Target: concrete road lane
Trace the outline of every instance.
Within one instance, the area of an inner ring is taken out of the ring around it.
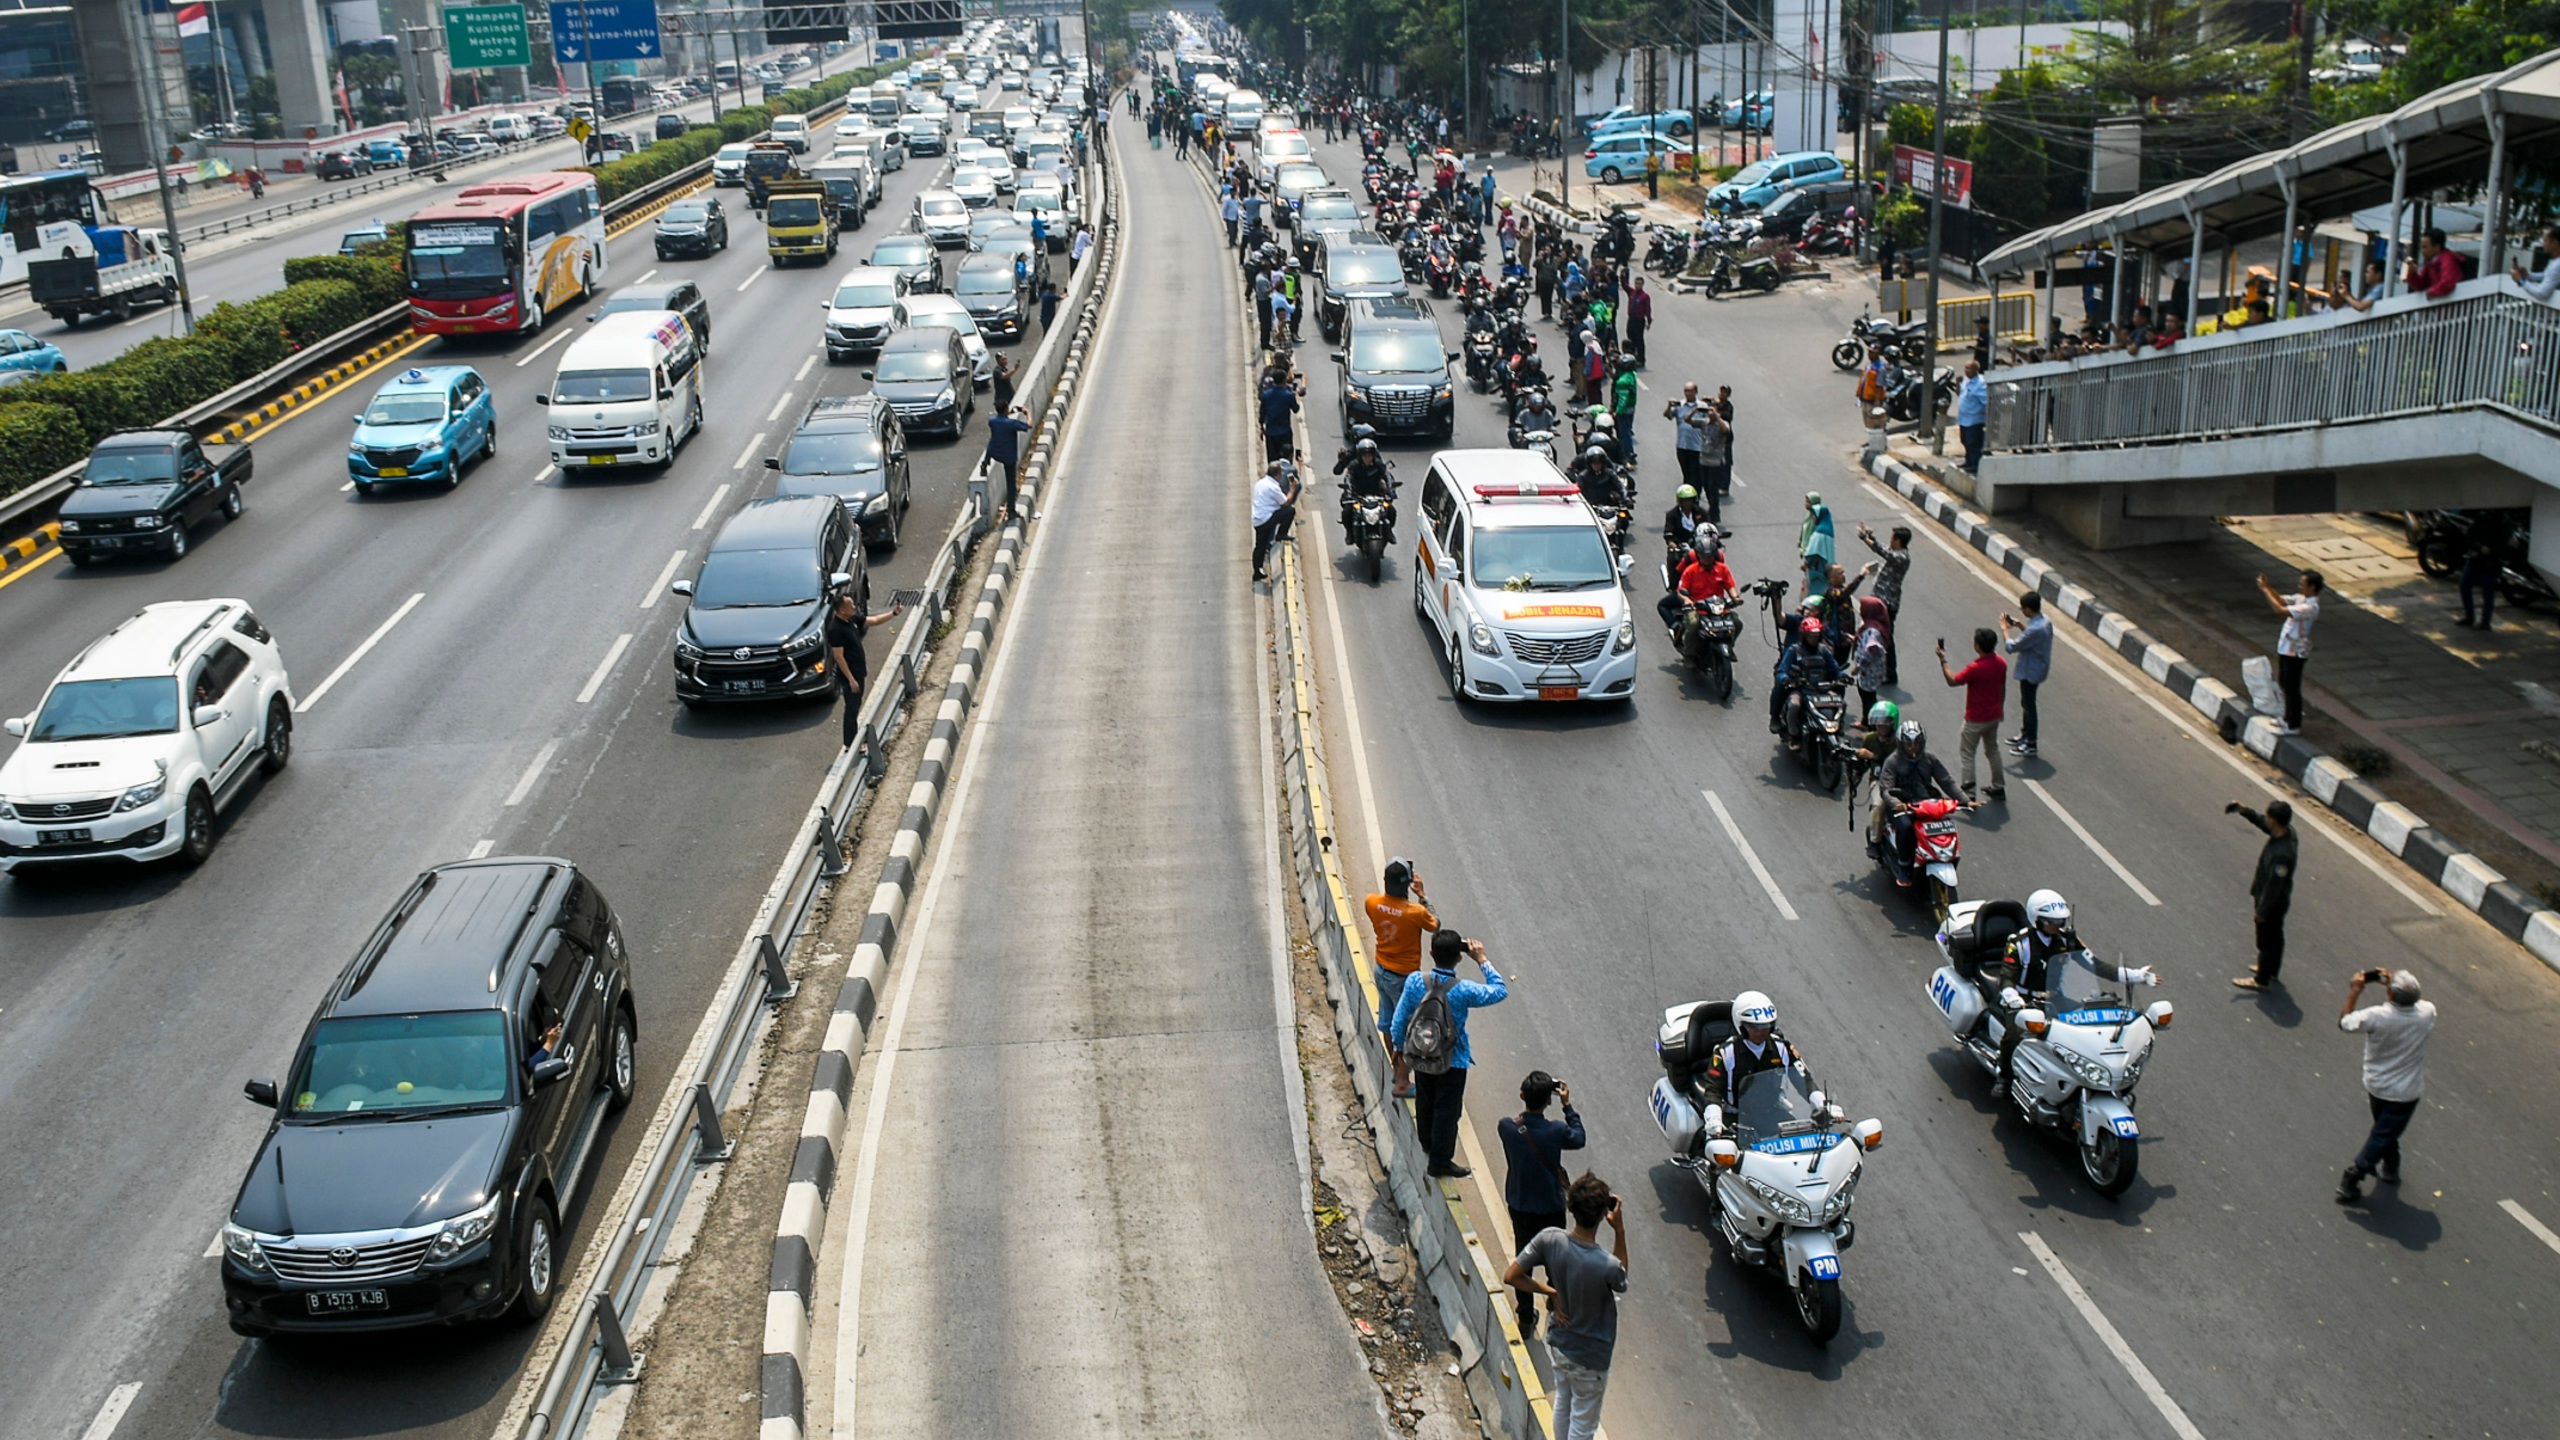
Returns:
[[[243,1343],[223,1325],[210,1243],[262,1120],[236,1093],[241,1079],[281,1069],[318,993],[407,878],[423,866],[480,852],[565,854],[592,868],[623,914],[637,957],[644,1090],[662,1087],[838,741],[832,709],[801,704],[690,714],[675,705],[667,665],[681,602],[659,596],[671,565],[687,574],[726,515],[770,487],[763,467],[812,395],[863,391],[857,367],[823,361],[816,305],[934,171],[918,165],[892,177],[888,201],[835,265],[764,274],[760,229],[746,217],[728,254],[659,268],[701,278],[715,308],[707,427],[663,473],[562,477],[548,470],[533,393],[548,385],[557,350],[519,366],[540,345],[426,345],[412,358],[477,364],[499,399],[501,450],[451,492],[361,499],[343,489],[345,426],[379,377],[352,386],[263,434],[246,517],[206,528],[185,562],[38,567],[0,592],[10,663],[0,669],[0,713],[24,714],[70,655],[145,602],[187,595],[242,595],[275,628],[304,697],[363,650],[300,718],[293,769],[259,786],[225,826],[214,859],[195,874],[100,872],[0,887],[0,1122],[23,1161],[0,1177],[0,1226],[22,1247],[0,1293],[0,1435],[78,1435],[115,1386],[137,1383],[119,1437],[297,1432],[349,1413],[402,1433],[482,1436],[508,1390],[527,1334],[501,1328],[302,1347]],[[966,441],[916,440],[908,544],[875,562],[875,591],[916,581],[958,510],[984,432],[974,421]],[[615,1132],[591,1184],[609,1191],[635,1145],[630,1126]],[[625,245],[628,275],[649,269],[648,251]]]
[[[873,1098],[847,1206],[845,1308],[859,1320],[838,1328],[836,1435],[1380,1435],[1379,1397],[1311,1248],[1304,1125],[1285,972],[1262,654],[1242,553],[1252,436],[1235,379],[1247,364],[1220,255],[1196,242],[1208,211],[1194,181],[1167,153],[1123,148],[1131,183],[1121,284],[1104,342],[981,707],[870,1071]]]
[[[1490,942],[1513,998],[1476,1022],[1478,1198],[1498,1197],[1502,1096],[1532,1066],[1572,1080],[1593,1134],[1586,1162],[1631,1198],[1635,1273],[1606,1417],[1615,1434],[1912,1435],[2080,1424],[2145,1436],[2343,1433],[2537,1433],[2557,1391],[2535,1337],[2560,1257],[2500,1200],[2547,1227],[2560,1207],[2542,1125],[2560,1092],[2538,1055],[2560,981],[2506,940],[2418,894],[2363,840],[2307,836],[2285,993],[2260,1001],[2227,985],[2248,963],[2247,879],[2259,836],[2220,811],[2227,798],[2264,804],[2263,771],[2197,728],[2139,674],[2067,637],[2043,697],[2043,757],[2015,767],[2008,799],[1964,825],[1966,894],[2064,890],[2100,950],[2161,968],[2180,1013],[2141,1083],[2142,1177],[2118,1202],[2091,1194],[2067,1149],[1994,1110],[1987,1079],[1954,1052],[1920,988],[1936,960],[1926,913],[1879,882],[1841,798],[1822,794],[1764,729],[1770,626],[1755,614],[1736,700],[1720,707],[1680,670],[1652,617],[1654,542],[1636,546],[1642,661],[1636,701],[1616,711],[1458,707],[1448,698],[1438,640],[1415,620],[1403,555],[1374,587],[1356,574],[1319,486],[1300,536],[1319,573],[1317,624],[1332,673],[1333,772],[1356,878],[1394,852],[1416,857],[1445,918]],[[1686,378],[1735,387],[1740,460],[1729,520],[1738,575],[1790,575],[1803,491],[1821,490],[1838,511],[1842,557],[1863,560],[1853,523],[1911,522],[1922,536],[1901,621],[1904,688],[1889,692],[1951,753],[1959,708],[1928,660],[1936,636],[1962,655],[1973,628],[2016,606],[2014,581],[1961,558],[1847,464],[1857,437],[1847,383],[1824,358],[1861,299],[1851,288],[1793,287],[1772,299],[1660,298],[1641,417],[1643,536],[1651,536],[1678,480],[1661,408]],[[1888,1133],[1856,1204],[1860,1243],[1845,1261],[1849,1323],[1827,1351],[1806,1343],[1779,1288],[1712,1252],[1696,1182],[1669,1164],[1645,1103],[1663,1006],[1764,988],[1851,1116],[1880,1115]],[[2349,1211],[2328,1195],[2366,1128],[2355,1042],[2331,1023],[2352,967],[2414,966],[2443,1010],[2406,1182]],[[1496,402],[1461,391],[1457,446],[1503,444]],[[1319,463],[1341,442],[1332,405],[1311,402]],[[1429,454],[1397,452],[1410,503]],[[1334,174],[1357,174],[1353,151],[1320,146]]]

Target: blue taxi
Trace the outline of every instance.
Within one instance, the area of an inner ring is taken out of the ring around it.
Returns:
[[[496,422],[494,398],[485,379],[469,365],[409,368],[384,385],[358,415],[348,458],[349,474],[359,495],[372,495],[377,485],[431,483],[450,489],[458,483],[465,462],[494,455]]]
[[[55,345],[19,329],[0,329],[0,372],[21,371],[39,374],[64,373],[68,368],[64,355]]]

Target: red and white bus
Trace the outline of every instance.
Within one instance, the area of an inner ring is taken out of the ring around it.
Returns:
[[[589,292],[606,276],[607,250],[602,206],[594,176],[581,172],[551,172],[508,177],[464,188],[453,200],[421,210],[407,222],[406,241],[411,320],[417,331],[433,334],[483,334],[538,331],[547,317]]]

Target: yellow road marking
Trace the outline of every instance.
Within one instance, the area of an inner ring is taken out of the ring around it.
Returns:
[[[12,585],[59,556],[64,552],[56,548],[19,566],[13,566],[4,574],[0,574],[0,590]]]

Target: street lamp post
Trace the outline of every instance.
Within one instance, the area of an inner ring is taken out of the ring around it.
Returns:
[[[1554,69],[1557,110],[1556,134],[1559,168],[1559,200],[1562,207],[1570,214],[1570,166],[1566,154],[1565,140],[1570,114],[1570,0],[1559,0],[1559,47]]]
[[[171,257],[185,333],[192,334],[194,325],[191,295],[186,280],[183,245],[176,222],[174,201],[166,167],[170,149],[166,112],[167,94],[162,77],[156,23],[145,10],[139,38],[145,54],[151,93],[142,109],[164,221],[166,243]]]
[[[1945,113],[1948,97],[1949,19],[1946,0],[1941,0],[1936,106],[1932,130],[1933,165],[1930,185],[1926,334],[1922,379],[1925,389],[1924,408],[1933,455],[1944,455],[1944,436],[1934,375],[1939,341],[1940,248],[1942,241],[1946,163],[1944,151]]]

